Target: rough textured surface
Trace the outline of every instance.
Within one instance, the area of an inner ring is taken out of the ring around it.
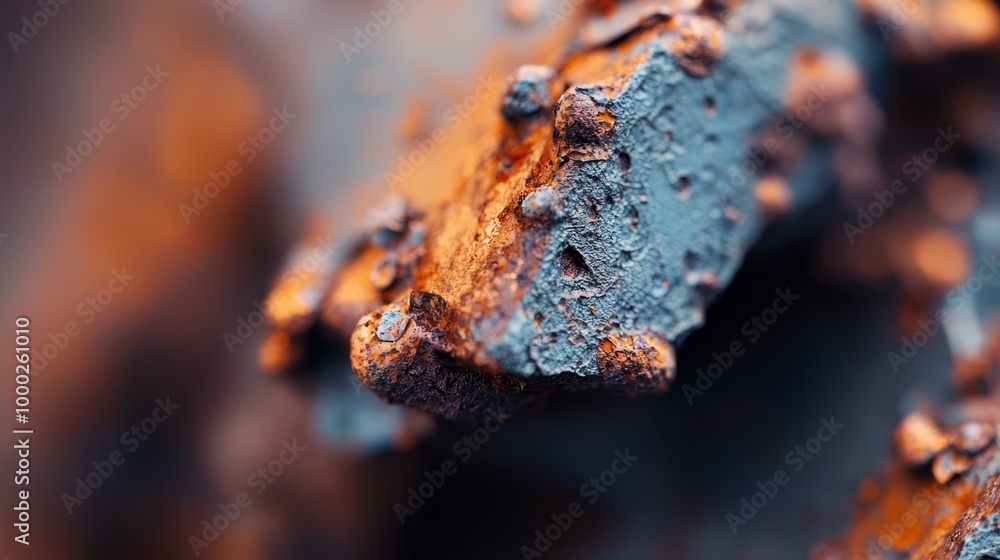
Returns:
[[[995,557],[1000,551],[1000,514],[994,513],[981,520],[980,524],[967,534],[962,541],[961,553],[957,560],[983,560]],[[990,495],[997,496],[997,491],[994,485]]]
[[[995,397],[968,399],[946,410],[916,412],[904,419],[897,432],[896,443],[899,456],[882,476],[866,479],[858,489],[855,519],[846,535],[816,545],[811,560],[831,560],[837,558],[917,558],[979,560],[1000,555],[1000,529],[997,524],[1000,507],[1000,453],[994,428],[1000,419],[1000,401]],[[921,449],[919,457],[912,452]]]
[[[995,322],[1000,296],[996,283],[983,282],[980,289],[965,294],[968,299],[956,305],[952,297],[942,298],[935,308],[957,316],[945,324],[954,361],[954,382],[964,396],[951,406],[940,408],[924,404],[901,420],[894,438],[896,455],[885,473],[862,482],[857,491],[855,517],[845,534],[816,545],[810,560],[832,560],[846,558],[881,558],[953,560],[987,560],[1000,558],[1000,449],[997,436],[1000,425],[1000,391],[996,390],[1000,366],[1000,323]],[[999,205],[995,199],[977,209],[974,222],[979,225],[968,234],[975,261],[985,263],[995,255],[1000,233],[996,226]]]
[[[776,204],[753,189],[757,135],[799,102],[788,78],[802,59],[820,67],[811,75],[823,77],[824,38],[857,33],[857,22],[845,3],[824,4],[822,10],[804,10],[784,2],[762,1],[735,11],[720,11],[715,4],[640,2],[605,7],[585,17],[581,50],[569,54],[560,68],[524,67],[513,74],[491,111],[496,138],[445,202],[422,208],[396,200],[375,215],[372,227],[337,273],[321,310],[324,322],[338,332],[351,332],[352,363],[361,380],[389,402],[400,402],[455,419],[477,421],[488,408],[509,411],[538,398],[538,391],[595,388],[634,394],[664,391],[675,374],[674,347],[703,322],[705,309],[730,280]],[[791,190],[781,181],[778,208],[807,204],[821,186],[799,182]],[[784,173],[776,161],[769,161],[773,173]]]

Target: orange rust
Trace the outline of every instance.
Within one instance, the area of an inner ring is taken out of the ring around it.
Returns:
[[[970,267],[969,260],[963,241],[956,235],[944,230],[932,230],[922,234],[914,240],[913,249],[914,264],[919,272],[927,281],[945,286],[956,284],[968,276]]]
[[[984,0],[952,0],[940,4],[936,11],[936,18],[939,22],[939,36],[945,44],[965,48],[986,46],[995,43],[1000,35],[1000,14],[995,3]]]
[[[293,363],[301,358],[303,351],[301,341],[294,339],[287,331],[276,331],[269,334],[267,338],[258,351],[258,361],[265,372],[271,374],[277,374],[285,370]]]
[[[826,540],[815,547],[810,559],[819,560],[845,556],[867,558],[876,553],[888,558],[897,553],[902,558],[952,560],[957,557],[963,538],[979,525],[987,522],[987,516],[1000,511],[1000,475],[994,473],[994,464],[1000,457],[994,427],[1000,418],[1000,398],[992,397],[964,399],[945,414],[956,421],[943,427],[926,412],[908,414],[897,429],[896,442],[900,455],[876,482],[868,477],[859,486],[854,520],[844,535]],[[930,459],[934,462],[930,470],[925,466]]]
[[[678,37],[670,43],[671,49],[681,67],[695,76],[704,76],[708,74],[714,64],[721,56],[722,46],[721,26],[717,21],[708,16],[684,14],[670,24],[678,30]]]
[[[754,194],[757,200],[758,204],[766,215],[774,217],[786,213],[792,206],[792,194],[785,180],[776,176],[768,176],[760,179],[754,186]]]
[[[672,347],[668,342],[654,335],[644,334],[613,334],[603,339],[598,346],[598,367],[604,377],[612,386],[618,384],[625,385],[624,379],[632,380],[631,386],[638,382],[653,389],[665,389],[673,377],[675,370],[675,359]]]
[[[438,376],[460,379],[469,393],[438,412],[457,419],[469,418],[476,406],[494,401],[513,406],[522,399],[513,394],[525,390],[525,382],[506,373],[492,345],[503,340],[549,245],[551,215],[561,211],[560,186],[568,184],[574,168],[565,162],[617,159],[623,171],[630,165],[627,155],[609,153],[617,119],[606,105],[622,92],[631,75],[654,49],[636,47],[660,44],[690,73],[704,76],[721,53],[721,27],[701,2],[663,7],[641,6],[637,24],[628,9],[596,10],[608,18],[592,29],[614,43],[576,51],[557,69],[534,66],[522,67],[466,120],[449,143],[462,149],[440,150],[403,179],[392,177],[394,187],[408,196],[405,210],[393,202],[379,212],[369,231],[356,240],[334,274],[280,281],[273,291],[272,323],[301,335],[306,319],[317,315],[312,300],[301,301],[314,287],[325,284],[320,321],[341,335],[352,333],[352,362],[362,381],[388,398],[428,409],[435,398],[431,385],[420,385],[414,372],[423,372],[430,384]],[[614,334],[615,350],[594,357],[607,385],[662,390],[673,376],[674,360],[671,344],[660,335],[640,332]],[[433,319],[413,317],[392,327],[382,324],[386,315],[412,314],[414,307],[432,309]],[[590,273],[585,262],[566,251],[561,268],[565,275]],[[411,104],[410,116],[403,125],[404,135],[413,136],[423,127],[418,104]],[[548,380],[535,379],[532,391],[576,381],[555,374]],[[707,270],[701,284],[718,290],[719,279]],[[732,223],[741,220],[738,210],[726,209]],[[641,216],[634,208],[630,220],[634,231]],[[474,394],[487,400],[483,403],[471,403]],[[401,377],[400,366],[413,373]],[[578,335],[567,342],[581,345]],[[544,317],[529,318],[539,326]],[[590,208],[593,217],[602,202]]]
[[[859,7],[877,22],[884,38],[892,41],[892,49],[900,58],[929,59],[941,56],[951,51],[979,48],[995,45],[1000,35],[1000,12],[995,3],[985,0],[929,0],[913,3],[914,9],[893,0],[855,0]]]
[[[924,464],[932,459],[937,454],[945,449],[949,441],[937,426],[935,421],[927,414],[918,412],[907,416],[900,424],[895,435],[895,440],[902,459],[905,464],[916,466]]]

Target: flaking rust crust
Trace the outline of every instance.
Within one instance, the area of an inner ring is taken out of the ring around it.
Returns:
[[[443,416],[454,419],[474,421],[487,415],[503,418],[538,396],[523,392],[525,384],[514,376],[488,375],[463,367],[460,363],[448,363],[448,357],[439,350],[447,345],[445,339],[454,320],[454,313],[440,296],[424,292],[411,292],[403,303],[392,305],[363,318],[354,332],[352,346],[363,345],[366,352],[352,352],[352,365],[363,383],[377,393],[418,408],[433,410]]]
[[[719,2],[659,2],[605,3],[582,19],[578,47],[559,68],[525,66],[512,73],[493,111],[499,135],[471,171],[453,188],[452,196],[430,206],[396,200],[374,215],[372,225],[324,287],[328,294],[316,314],[327,328],[351,336],[351,361],[360,380],[387,401],[409,405],[452,419],[475,422],[491,411],[509,414],[552,390],[600,389],[635,396],[666,391],[675,374],[675,347],[704,320],[705,309],[730,280],[766,220],[749,181],[735,186],[728,176],[744,162],[755,135],[785,112],[789,69],[803,44],[824,51],[823,37],[842,39],[858,32],[859,21],[844,15],[844,2],[824,2],[820,10],[785,2],[759,0],[722,16]],[[799,192],[801,203],[814,195]]]

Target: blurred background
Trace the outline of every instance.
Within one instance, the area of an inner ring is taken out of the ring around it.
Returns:
[[[477,431],[384,404],[352,381],[344,357],[311,374],[278,380],[258,364],[267,332],[255,314],[298,239],[322,239],[334,252],[374,205],[393,194],[383,175],[488,74],[501,80],[520,64],[552,61],[574,25],[545,17],[558,1],[408,1],[370,44],[347,57],[343,48],[385,3],[373,0],[230,0],[15,2],[0,6],[0,23],[9,44],[2,56],[3,180],[0,208],[0,315],[6,325],[0,356],[13,369],[15,318],[29,316],[33,352],[30,388],[30,548],[13,541],[18,532],[8,521],[3,554],[6,558],[227,558],[240,559],[515,558],[580,495],[580,486],[605,471],[625,449],[639,459],[548,549],[544,558],[805,558],[816,542],[844,530],[851,517],[851,495],[866,475],[887,464],[894,423],[917,402],[949,400],[955,394],[956,342],[939,335],[897,372],[886,358],[954,285],[963,282],[995,244],[997,160],[1000,153],[996,2],[938,2],[962,7],[949,16],[920,15],[894,46],[884,42],[873,13],[892,6],[862,1],[851,9],[868,20],[867,86],[886,134],[870,149],[885,172],[857,169],[873,159],[840,152],[814,171],[829,187],[823,201],[772,224],[734,282],[680,352],[678,386],[662,398],[635,401],[599,395],[555,395],[546,406],[506,422],[463,462],[455,447]],[[846,242],[841,223],[857,219],[855,211],[949,122],[964,135],[960,146],[854,248]],[[704,395],[689,403],[681,390],[774,301],[774,290],[787,288],[801,297]],[[734,535],[727,517],[780,468],[790,472],[788,485]],[[806,442],[830,415],[846,427],[797,473],[787,468],[785,454]],[[456,473],[402,524],[397,509],[447,459],[457,462]],[[13,419],[15,378],[3,382],[5,426],[20,429]],[[2,509],[12,521],[19,486],[6,479]],[[11,434],[2,457],[6,476],[17,468],[16,436]],[[252,499],[233,521],[215,523],[243,493]]]

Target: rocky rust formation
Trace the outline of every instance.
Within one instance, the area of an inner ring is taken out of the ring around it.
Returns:
[[[351,363],[359,381],[387,401],[472,423],[492,412],[505,416],[555,390],[597,389],[633,395],[663,392],[675,376],[675,349],[702,323],[706,307],[727,284],[768,219],[810,204],[823,193],[830,171],[847,201],[868,201],[871,185],[888,185],[895,170],[882,168],[877,147],[885,118],[922,123],[928,131],[951,121],[962,131],[965,156],[925,176],[929,215],[910,200],[870,231],[851,254],[877,271],[891,267],[922,314],[934,309],[932,301],[969,272],[956,232],[945,234],[931,216],[955,223],[957,185],[996,184],[988,166],[955,167],[955,162],[1000,153],[1000,110],[988,102],[1000,87],[986,74],[943,86],[949,65],[995,50],[1000,27],[997,6],[986,0],[925,0],[918,9],[893,0],[716,2],[712,1],[596,1],[581,9],[571,47],[558,65],[527,65],[515,70],[493,103],[474,119],[473,134],[444,146],[425,166],[460,167],[458,175],[416,173],[404,199],[396,198],[370,214],[367,228],[336,257],[307,273],[286,274],[271,293],[268,315],[275,331],[265,348],[265,363],[273,370],[297,369],[317,351],[349,339]],[[816,545],[812,560],[911,558],[1000,560],[999,340],[993,318],[1000,309],[1000,293],[985,289],[944,327],[954,356],[956,385],[965,396],[950,407],[918,406],[899,423],[890,467],[858,487],[855,519],[845,534]],[[926,97],[916,113],[884,116],[868,94],[867,80],[889,60]],[[966,241],[979,263],[1000,247],[1000,212],[995,198],[971,221]],[[914,253],[901,258],[900,239],[916,238]],[[933,258],[923,259],[921,239],[931,242]],[[944,180],[950,196],[935,195]]]
[[[858,21],[846,2],[794,3],[760,0],[747,7],[711,2],[657,2],[601,3],[583,16],[575,46],[558,67],[524,66],[515,71],[485,118],[492,133],[482,144],[477,160],[455,185],[427,184],[426,189],[450,193],[433,202],[394,200],[371,214],[370,226],[335,266],[280,282],[272,294],[271,322],[285,338],[299,338],[318,322],[322,331],[350,337],[352,366],[361,382],[389,402],[402,403],[455,420],[477,421],[490,410],[506,415],[554,390],[598,389],[635,396],[666,391],[675,373],[675,348],[703,322],[706,307],[729,282],[768,217],[813,201],[823,184],[790,178],[799,156],[779,157],[767,142],[788,140],[773,131],[803,129],[798,144],[824,120],[806,123],[793,117],[806,103],[831,106],[863,94],[863,82],[850,54],[831,45],[859,33]],[[470,147],[454,141],[441,150],[469,151]],[[823,134],[837,133],[829,122]]]
[[[853,519],[844,534],[816,545],[810,560],[906,559],[911,560],[988,560],[1000,558],[1000,387],[1000,286],[992,277],[1000,243],[1000,200],[997,196],[996,159],[1000,151],[1000,105],[960,100],[1000,99],[1000,78],[991,72],[969,72],[947,81],[955,65],[971,62],[977,67],[995,67],[1000,57],[1000,12],[995,3],[976,0],[928,0],[917,10],[883,0],[859,0],[858,4],[883,36],[891,39],[890,49],[897,65],[911,71],[907,88],[921,91],[928,101],[905,116],[907,121],[923,121],[924,126],[953,122],[966,134],[967,154],[944,165],[921,186],[932,221],[911,208],[906,220],[888,221],[872,241],[883,243],[924,221],[935,234],[927,239],[954,239],[946,251],[937,251],[925,268],[941,276],[941,286],[925,294],[926,301],[916,301],[921,319],[934,316],[947,339],[952,358],[952,378],[959,398],[949,406],[919,404],[900,421],[894,437],[890,465],[879,474],[862,480],[856,492]],[[899,274],[914,297],[924,288],[914,288],[904,272]],[[958,226],[944,230],[940,224],[952,222]]]
[[[881,474],[863,479],[855,495],[854,518],[844,535],[826,540],[814,547],[809,560],[882,559],[987,560],[1000,558],[1000,400],[1000,286],[995,283],[983,283],[978,290],[966,292],[968,299],[956,307],[952,297],[942,298],[935,317],[951,315],[940,328],[948,334],[953,360],[953,380],[960,398],[951,406],[941,407],[926,403],[920,404],[900,421],[893,439],[893,454],[889,467]],[[981,226],[996,223],[1000,215],[1000,202],[994,197],[976,210],[967,239],[977,268],[995,261],[1000,241],[1000,230]],[[980,116],[994,122],[1000,121],[1000,109]],[[988,275],[989,268],[978,268]]]
[[[1000,555],[1000,448],[997,444],[996,427],[1000,419],[1000,399],[994,395],[972,397],[944,410],[918,410],[903,418],[894,437],[896,454],[890,466],[882,475],[865,479],[857,490],[855,518],[847,534],[818,544],[810,556],[810,560],[859,559],[889,559],[986,560]]]

